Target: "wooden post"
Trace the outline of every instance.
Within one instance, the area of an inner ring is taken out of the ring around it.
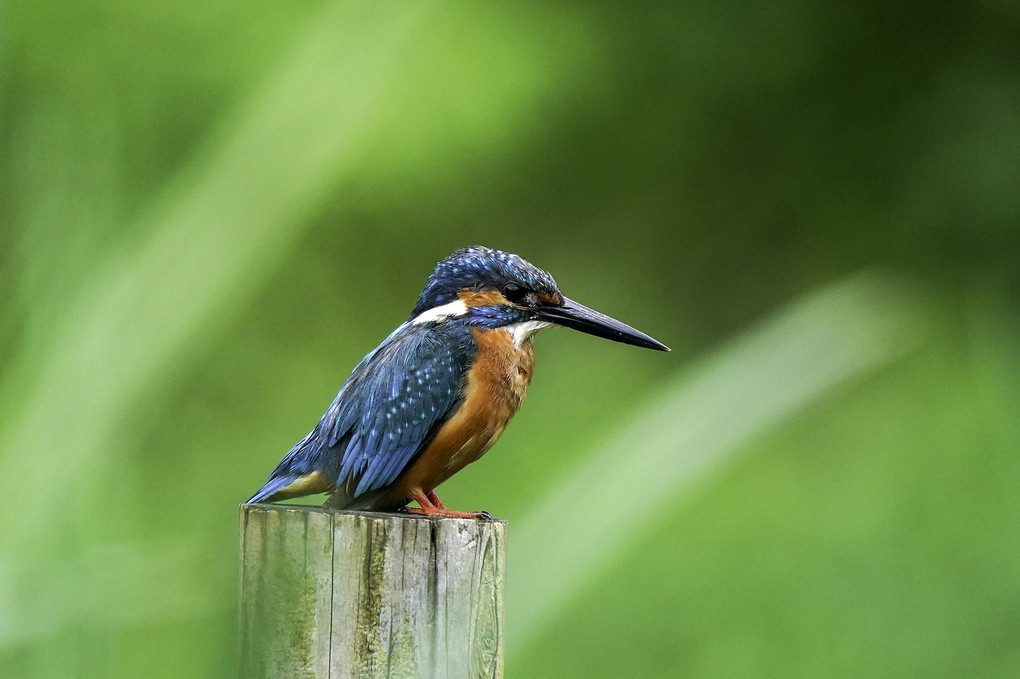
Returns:
[[[506,522],[424,518],[412,515],[343,511],[308,506],[258,504],[240,506],[241,542],[240,595],[241,676],[245,679],[423,678],[428,679],[502,678],[503,674],[503,620]]]

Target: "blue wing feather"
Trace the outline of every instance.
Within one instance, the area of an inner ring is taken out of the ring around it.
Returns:
[[[454,411],[461,397],[461,381],[472,354],[477,348],[467,327],[444,323],[424,325],[403,324],[359,363],[315,428],[291,450],[277,466],[266,485],[254,497],[266,499],[292,480],[314,471],[321,471],[339,487],[345,487],[353,499],[392,484],[414,459],[431,441],[439,427]]]

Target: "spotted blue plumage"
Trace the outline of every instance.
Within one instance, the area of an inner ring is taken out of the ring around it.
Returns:
[[[459,292],[466,290],[478,290],[485,286],[500,289],[511,283],[536,291],[550,293],[558,292],[557,284],[550,274],[515,254],[479,246],[470,246],[456,251],[438,264],[419,298],[413,313],[413,317],[427,310],[455,300]]]
[[[288,484],[315,471],[323,473],[337,488],[347,506],[352,507],[370,503],[374,492],[393,483],[399,475],[432,440],[436,431],[456,409],[461,398],[463,376],[477,348],[468,324],[434,323],[418,325],[405,323],[362,360],[341,388],[329,408],[312,431],[292,448],[272,473],[269,482],[248,501],[259,502],[270,498]]]

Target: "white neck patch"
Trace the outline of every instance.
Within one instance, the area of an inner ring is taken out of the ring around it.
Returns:
[[[544,321],[532,320],[506,326],[503,328],[512,334],[515,346],[519,347],[525,341],[544,328],[549,327],[554,324]]]
[[[451,317],[456,317],[465,315],[468,311],[468,307],[463,300],[458,299],[452,302],[432,308],[421,313],[410,322],[413,324],[423,324],[441,321]]]

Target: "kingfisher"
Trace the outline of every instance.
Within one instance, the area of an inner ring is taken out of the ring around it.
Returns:
[[[545,327],[560,326],[630,345],[663,351],[670,348],[640,331],[563,296],[551,275],[515,254],[480,246],[458,249],[437,264],[407,321],[400,325],[355,367],[317,425],[282,458],[265,484],[248,502],[269,502],[328,492],[325,506],[340,509],[403,511],[437,517],[488,519],[486,512],[464,512],[446,508],[435,488],[491,448],[522,404],[534,367],[533,336]],[[418,508],[406,507],[414,500]]]

